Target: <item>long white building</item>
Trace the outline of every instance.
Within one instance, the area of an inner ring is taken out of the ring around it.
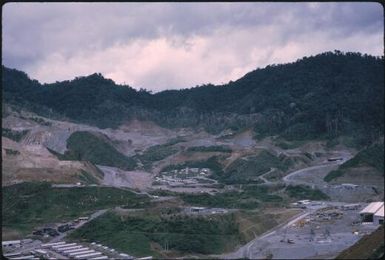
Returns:
[[[383,224],[384,216],[384,202],[372,202],[361,211],[360,214],[363,223],[364,222],[371,222],[374,224]]]
[[[376,224],[383,224],[384,222],[384,205],[382,205],[382,207],[374,214],[373,221]]]

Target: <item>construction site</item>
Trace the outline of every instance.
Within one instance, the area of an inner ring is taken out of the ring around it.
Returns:
[[[353,204],[347,204],[336,202],[328,202],[315,207],[307,206],[305,212],[285,225],[275,229],[248,244],[242,252],[243,256],[252,259],[292,259],[315,258],[331,258],[336,256],[343,248],[347,248],[353,245],[362,237],[373,232],[379,225],[378,221],[366,222],[362,222],[362,210],[369,207],[367,203]],[[230,254],[230,258],[236,256]]]

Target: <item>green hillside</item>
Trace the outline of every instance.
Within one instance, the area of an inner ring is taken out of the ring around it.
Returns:
[[[35,226],[65,220],[72,220],[85,214],[89,214],[99,209],[103,209],[118,206],[124,206],[132,208],[145,206],[148,201],[147,197],[137,195],[129,191],[107,187],[90,187],[68,188],[52,188],[50,183],[23,183],[14,185],[3,187],[2,208],[2,226],[19,230],[30,233]]]
[[[121,217],[113,213],[107,213],[107,214],[85,225],[85,226],[71,234],[71,239],[91,241],[98,241],[104,244],[136,256],[143,256],[154,255],[150,243],[157,243],[162,247],[166,247],[170,250],[176,250],[185,253],[199,253],[204,254],[221,253],[228,248],[236,245],[240,240],[239,231],[233,215],[213,216],[209,218],[201,217],[192,217],[180,215],[165,217],[159,216],[152,214],[142,214],[139,216],[131,216]]]
[[[89,132],[79,131],[72,134],[67,141],[67,150],[64,155],[58,155],[59,159],[66,160],[70,160],[89,161],[95,164],[117,167],[122,169],[131,170],[135,168],[136,164],[134,160],[125,156],[119,152],[112,146],[105,141]]]
[[[289,167],[292,161],[288,160],[281,160],[277,157],[267,151],[263,151],[256,156],[252,156],[236,159],[232,164],[228,166],[225,172],[221,178],[224,182],[228,184],[243,183],[248,183],[258,181],[257,177],[267,172],[272,168],[276,168],[285,172]]]
[[[384,143],[380,144],[375,144],[368,147],[362,150],[355,156],[351,159],[342,164],[338,169],[329,173],[324,179],[325,181],[329,182],[334,179],[342,176],[351,169],[356,167],[363,166],[368,166],[373,168],[380,174],[384,175]]]
[[[253,128],[257,137],[269,135],[280,135],[287,140],[304,140],[316,138],[325,138],[332,139],[342,135],[354,136],[358,146],[367,145],[384,133],[384,58],[357,53],[335,51],[304,58],[288,64],[272,65],[252,71],[236,81],[217,86],[209,84],[181,90],[170,90],[152,94],[143,90],[137,91],[129,86],[117,85],[112,80],[106,79],[100,74],[94,74],[84,77],[78,77],[73,80],[43,85],[31,79],[23,72],[3,67],[3,100],[8,103],[15,104],[47,116],[61,115],[71,119],[103,127],[116,127],[124,121],[133,118],[153,121],[164,127],[202,127],[214,134],[226,129],[240,130],[246,128]]]

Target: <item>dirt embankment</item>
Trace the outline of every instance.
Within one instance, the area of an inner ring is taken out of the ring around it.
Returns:
[[[382,224],[376,231],[369,235],[366,235],[363,237],[355,244],[351,247],[345,250],[340,254],[338,255],[336,259],[368,259],[372,257],[375,259],[382,259],[384,252],[384,227]]]
[[[150,186],[152,182],[152,178],[150,173],[142,171],[125,171],[115,167],[103,166],[98,165],[97,167],[104,173],[103,185],[118,187],[125,187],[134,189],[145,190]]]
[[[53,155],[42,145],[22,145],[2,136],[2,184],[3,186],[26,181],[44,181],[56,183],[62,183],[75,184],[78,182],[85,182],[84,177],[82,177],[82,171],[86,172],[94,177],[96,181],[101,181],[101,176],[97,169],[88,163],[87,162],[73,161],[60,161]]]

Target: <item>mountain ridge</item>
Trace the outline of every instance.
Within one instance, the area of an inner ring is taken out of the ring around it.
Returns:
[[[376,57],[359,53],[334,51],[303,58],[291,63],[267,66],[262,69],[257,69],[246,74],[241,78],[223,85],[206,84],[187,89],[162,91],[154,94],[142,89],[138,91],[129,86],[116,84],[111,79],[107,79],[98,73],[65,81],[42,85],[38,81],[29,79],[27,74],[3,66],[3,99],[6,103],[15,104],[41,114],[47,115],[48,111],[67,117],[73,120],[103,127],[116,127],[125,121],[134,119],[149,120],[168,128],[201,126],[210,132],[217,133],[225,129],[240,130],[247,128],[253,128],[257,136],[281,135],[289,139],[315,138],[320,136],[333,138],[340,135],[363,133],[383,133],[384,129],[383,113],[384,81],[383,73],[384,63],[383,57]]]

